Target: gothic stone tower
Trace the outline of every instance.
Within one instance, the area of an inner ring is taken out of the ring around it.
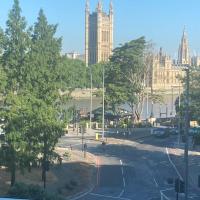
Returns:
[[[111,1],[110,3],[110,7],[109,14],[106,14],[103,10],[101,1],[99,1],[96,10],[97,11],[90,14],[89,4],[88,0],[86,3],[85,16],[85,59],[86,65],[89,65],[101,62],[101,61],[105,62],[108,61],[110,56],[111,56],[113,48],[113,6]]]
[[[185,31],[185,27],[184,29],[182,39],[181,38],[181,43],[179,47],[178,58],[178,64],[181,65],[190,64],[189,48],[187,36]]]

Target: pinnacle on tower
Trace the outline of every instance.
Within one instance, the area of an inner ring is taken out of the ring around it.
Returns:
[[[113,13],[113,4],[112,0],[110,2],[110,13]]]
[[[98,12],[102,12],[103,9],[102,2],[101,0],[98,1],[97,10]]]
[[[89,12],[89,0],[86,0],[86,7],[85,8],[86,12]]]
[[[183,34],[181,40],[180,46],[179,47],[178,60],[178,64],[182,65],[189,64],[190,64],[189,48],[187,36],[185,29],[185,27],[184,25]]]

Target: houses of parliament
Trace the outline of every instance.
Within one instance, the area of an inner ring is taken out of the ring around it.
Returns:
[[[95,12],[90,13],[89,3],[90,2],[86,1],[85,16],[85,59],[86,65],[91,65],[96,63],[109,61],[109,57],[112,55],[113,45],[113,25],[114,15],[112,2],[111,0],[109,8],[109,12],[107,15],[103,10],[102,1],[99,1]],[[176,90],[178,88],[182,88],[182,83],[179,77],[183,77],[185,72],[184,73],[183,66],[186,65],[191,65],[191,64],[196,66],[200,65],[200,59],[197,57],[190,58],[189,51],[189,45],[188,38],[184,27],[184,29],[178,51],[178,60],[176,61],[172,60],[172,58],[163,52],[162,47],[158,53],[153,55],[151,61],[148,75],[146,81],[146,87],[151,89],[155,91],[171,91],[172,87]]]

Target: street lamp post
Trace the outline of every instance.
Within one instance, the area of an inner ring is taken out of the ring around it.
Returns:
[[[185,158],[185,200],[188,200],[188,172],[189,174],[188,165],[188,140],[189,124],[189,67],[187,67],[186,70],[186,99],[185,104],[186,108],[185,115],[185,124],[186,122],[185,131],[185,150],[184,154]]]
[[[179,84],[179,100],[178,104],[179,108],[178,121],[178,128],[179,132],[177,133],[179,133],[178,138],[178,144],[180,144],[181,136],[181,114],[180,109],[181,101],[180,88],[180,82]]]
[[[92,127],[92,113],[93,103],[92,99],[93,91],[92,93],[93,87],[92,81],[93,83],[92,76],[92,69],[91,68],[92,68],[90,64],[90,86],[91,86],[90,91],[90,130]]]
[[[146,99],[146,119],[148,119],[149,111],[149,103],[148,105],[149,98],[148,91],[147,89],[147,93],[146,96],[147,94]]]
[[[172,93],[172,98],[171,102],[172,100],[171,105],[171,114],[170,112],[171,116],[173,116],[174,104],[174,89],[172,85],[171,89]]]
[[[103,108],[102,119],[102,139],[104,142],[104,126],[105,122],[104,124],[105,118],[104,119],[105,115],[104,117],[105,113],[104,105],[105,107],[104,102],[105,98],[104,91],[104,65],[103,67],[103,104],[102,102],[103,106],[102,104]]]

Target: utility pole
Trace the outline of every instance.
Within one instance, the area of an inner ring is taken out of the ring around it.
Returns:
[[[179,114],[178,117],[179,117],[178,121],[179,119],[178,124],[178,132],[179,130],[178,134],[179,132],[178,139],[178,146],[180,144],[181,136],[181,114],[180,109],[181,101],[180,88],[180,82],[179,84]]]
[[[147,90],[146,103],[146,117],[148,120],[149,111],[149,107],[148,103],[149,99],[148,90]]]
[[[90,93],[90,130],[92,127],[92,115],[93,101],[92,96],[93,94],[92,89],[93,91],[93,86],[92,81],[93,83],[92,74],[92,69],[91,68],[92,68],[90,64],[90,86],[91,86]]]
[[[104,64],[103,67],[103,107],[102,120],[102,139],[104,142],[104,117],[105,113],[104,106]]]
[[[153,98],[153,86],[151,84],[151,113],[150,117],[153,118],[154,117],[153,108],[153,103],[154,105]]]
[[[184,151],[185,159],[185,200],[188,200],[188,172],[189,174],[188,165],[188,140],[189,124],[189,66],[187,66],[186,71],[186,97],[185,106],[186,104],[185,120],[186,125],[185,128],[185,153]]]
[[[174,89],[172,85],[171,89],[172,93],[172,97],[171,108],[171,113],[170,113],[172,117],[173,113],[174,108],[173,110],[174,106]]]

